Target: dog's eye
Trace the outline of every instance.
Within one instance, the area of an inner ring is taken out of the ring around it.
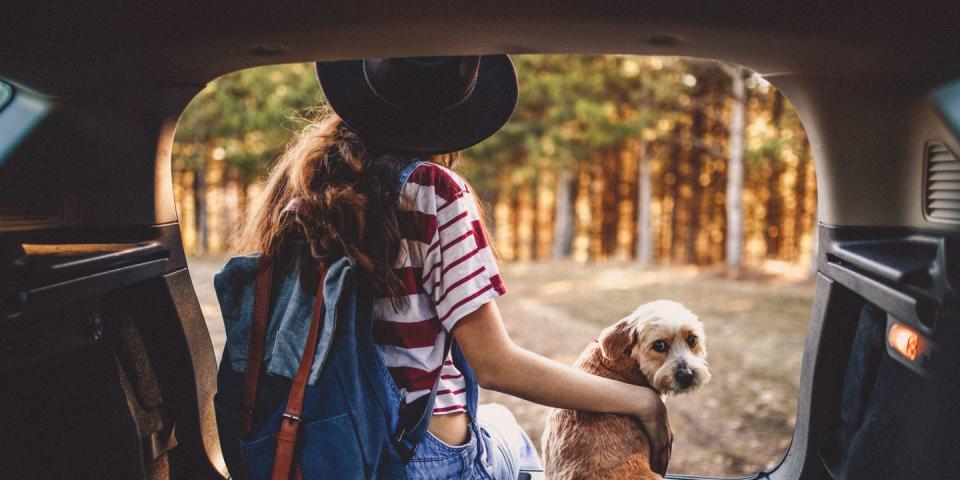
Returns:
[[[657,340],[653,343],[653,347],[654,351],[659,352],[666,352],[668,348],[668,347],[665,341],[661,340]]]
[[[691,335],[687,337],[687,342],[690,348],[692,348],[696,346],[697,341],[697,337],[693,335]]]

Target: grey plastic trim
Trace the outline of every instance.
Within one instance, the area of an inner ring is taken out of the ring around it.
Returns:
[[[929,222],[947,224],[960,225],[960,157],[944,142],[937,140],[931,140],[924,146],[923,204],[923,215]]]
[[[51,109],[51,104],[41,97],[33,95],[27,92],[20,90],[9,99],[5,109],[0,103],[0,169],[4,167],[5,160],[27,136],[49,113]]]
[[[11,100],[14,95],[15,91],[11,85],[7,83],[0,80],[0,112]]]

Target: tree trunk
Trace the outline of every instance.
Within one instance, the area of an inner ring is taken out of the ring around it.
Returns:
[[[193,189],[194,211],[196,234],[197,239],[195,249],[198,253],[206,253],[208,245],[208,234],[206,204],[206,162],[204,162],[194,168],[193,183]]]
[[[727,158],[728,152],[724,152],[711,157],[709,173],[710,190],[705,202],[706,208],[707,230],[704,234],[708,246],[707,250],[706,261],[712,263],[725,262],[726,220],[725,207],[726,209],[725,193],[727,181]],[[726,100],[729,93],[725,90],[719,94],[715,95],[711,114],[712,122],[712,137],[711,142],[718,144],[729,141],[728,124],[723,121],[727,108]]]
[[[798,262],[802,261],[804,253],[801,248],[802,241],[805,231],[805,226],[806,212],[805,208],[806,196],[806,182],[807,166],[805,158],[801,155],[800,160],[796,168],[796,178],[794,188],[795,207],[792,221],[794,230],[793,235],[791,256],[793,261]]]
[[[233,171],[226,162],[223,162],[223,168],[221,173],[220,196],[220,225],[221,235],[218,247],[218,252],[222,253],[228,249],[230,241],[235,236],[237,224],[235,210],[231,204],[231,188]]]
[[[766,258],[779,258],[781,253],[783,209],[783,197],[780,188],[781,178],[784,172],[784,167],[782,159],[782,152],[776,150],[774,154],[767,159],[769,163],[769,175],[767,179],[768,196],[765,221],[766,225]],[[781,94],[775,93],[772,109],[771,118],[775,138],[781,138],[782,132],[781,124],[784,107],[784,100]]]
[[[539,253],[538,249],[540,240],[540,208],[539,181],[535,179],[528,184],[529,191],[530,225],[530,239],[529,243],[530,259],[536,261],[539,257]]]
[[[512,246],[513,256],[512,260],[517,261],[521,260],[522,243],[522,237],[521,233],[522,225],[522,217],[521,210],[522,206],[520,188],[516,186],[514,186],[510,195],[511,208],[512,212]]]
[[[681,233],[683,207],[685,203],[681,198],[681,186],[686,177],[683,173],[686,160],[689,155],[689,150],[684,149],[681,141],[674,141],[668,159],[669,165],[667,175],[670,188],[670,196],[672,200],[672,206],[670,214],[669,262],[676,262],[679,256]],[[678,123],[673,127],[674,139],[680,139],[685,129],[682,124]]]
[[[661,144],[650,143],[647,148],[648,159],[653,163],[653,159],[658,159],[659,168],[651,172],[652,182],[652,194],[659,204],[659,214],[652,217],[657,226],[653,230],[655,235],[653,260],[658,263],[669,262],[671,249],[671,225],[670,220],[673,205],[669,199],[672,186],[669,182],[670,166],[672,162],[670,155],[674,147]]]
[[[743,249],[744,241],[742,196],[744,181],[744,140],[746,120],[746,92],[742,70],[738,67],[730,67],[726,68],[732,82],[731,92],[733,101],[731,112],[731,122],[729,128],[729,146],[727,170],[727,182],[725,194],[726,216],[726,245],[725,254],[727,267],[736,269],[742,266]]]
[[[588,201],[590,208],[589,242],[588,245],[589,259],[595,261],[604,259],[603,240],[602,236],[604,221],[604,198],[605,194],[604,189],[606,186],[603,176],[603,157],[599,154],[595,154],[593,163],[588,170],[589,186],[588,190],[589,194]]]
[[[603,154],[602,181],[602,193],[600,201],[600,212],[601,218],[600,233],[600,254],[602,258],[607,259],[613,257],[616,251],[619,220],[620,174],[619,156],[614,152],[607,152]]]
[[[700,183],[700,176],[704,169],[707,154],[704,148],[696,146],[692,149],[690,156],[689,177],[690,195],[687,212],[686,231],[684,238],[684,253],[683,264],[698,264],[697,240],[700,233],[702,202],[705,186]],[[692,111],[691,132],[692,140],[696,142],[705,142],[708,120],[705,108],[697,108]],[[709,94],[706,80],[701,80],[698,84],[698,92],[694,97],[697,105],[708,103],[703,100]]]
[[[768,196],[765,220],[766,226],[766,254],[767,258],[780,258],[783,235],[782,237],[783,201],[780,189],[780,183],[783,173],[783,169],[780,163],[780,159],[775,156],[769,159],[771,165],[769,174],[767,178],[767,184]]]
[[[591,170],[593,166],[591,162],[584,162],[577,168],[576,175],[577,180],[574,192],[575,198],[574,202],[576,215],[576,220],[574,224],[575,234],[573,245],[573,258],[579,261],[586,261],[590,259],[592,254],[594,214],[593,209],[593,200],[596,196],[593,186]]]
[[[647,266],[653,263],[653,242],[652,219],[651,215],[652,195],[651,161],[647,156],[645,145],[641,144],[638,150],[638,178],[637,201],[637,230],[636,259],[639,264]]]
[[[569,169],[562,169],[557,176],[556,189],[555,214],[553,242],[551,256],[553,260],[567,257],[572,254],[576,220],[574,207],[576,187],[576,179]]]

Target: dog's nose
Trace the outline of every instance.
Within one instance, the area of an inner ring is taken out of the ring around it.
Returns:
[[[684,367],[678,368],[675,374],[675,378],[677,385],[681,388],[687,388],[691,386],[693,382],[694,378],[694,374],[692,370],[688,367]]]

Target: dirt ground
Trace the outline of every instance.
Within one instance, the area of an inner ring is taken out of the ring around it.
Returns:
[[[744,476],[778,464],[790,442],[794,425],[800,365],[813,289],[811,280],[789,281],[778,276],[753,274],[746,279],[731,280],[718,271],[679,267],[642,269],[630,264],[607,263],[593,266],[567,261],[536,264],[506,264],[502,272],[509,291],[499,302],[508,331],[517,344],[569,365],[602,328],[617,321],[641,303],[662,298],[681,301],[704,321],[713,380],[694,394],[666,399],[675,436],[670,472],[714,476]],[[223,327],[212,286],[212,276],[223,262],[223,258],[190,258],[191,272],[219,359],[224,340]],[[498,402],[510,407],[533,440],[538,444],[548,408],[491,391],[482,391],[481,402]]]

